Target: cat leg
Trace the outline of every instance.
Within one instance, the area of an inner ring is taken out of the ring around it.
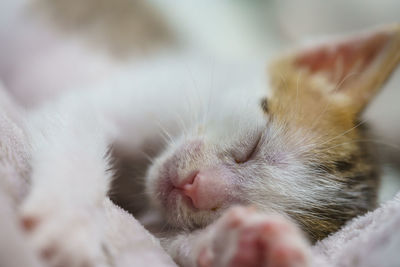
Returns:
[[[105,218],[103,203],[108,190],[111,174],[108,170],[107,151],[110,137],[106,132],[106,127],[102,120],[89,108],[64,108],[58,109],[53,107],[44,109],[33,116],[28,126],[29,140],[32,145],[32,187],[20,210],[22,226],[26,231],[30,244],[47,264],[51,266],[107,266],[106,245],[103,241]]]
[[[185,107],[180,106],[181,98],[174,97],[182,90],[180,86],[174,86],[161,79],[141,80],[138,75],[139,82],[128,79],[124,81],[111,81],[90,89],[64,95],[60,100],[49,104],[30,116],[28,125],[29,141],[32,146],[32,189],[21,210],[22,222],[30,237],[31,243],[51,265],[84,266],[91,265],[100,266],[100,262],[105,262],[101,237],[104,213],[101,204],[108,191],[112,174],[108,172],[109,166],[106,154],[111,144],[145,158],[140,151],[144,143],[148,143],[162,145],[163,136],[168,139],[177,134],[182,129],[176,124],[184,124],[189,120],[182,115],[178,117],[183,121],[176,122],[176,114],[185,114]],[[161,90],[164,84],[171,86],[172,90]]]
[[[286,219],[278,215],[270,215],[260,213],[251,208],[235,207],[227,211],[222,217],[205,229],[193,233],[188,235],[178,235],[171,243],[171,240],[164,240],[164,245],[168,251],[178,263],[184,266],[198,266],[202,267],[221,266],[277,266],[298,267],[309,266],[309,247],[305,239],[298,228]]]

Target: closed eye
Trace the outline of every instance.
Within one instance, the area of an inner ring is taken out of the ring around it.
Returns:
[[[263,134],[259,134],[254,140],[254,141],[248,143],[244,149],[244,151],[242,151],[241,150],[240,155],[235,156],[235,162],[238,164],[242,164],[248,161],[253,158],[257,151],[262,135]]]

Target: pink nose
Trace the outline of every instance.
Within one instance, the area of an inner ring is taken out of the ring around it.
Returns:
[[[197,173],[194,178],[182,186],[183,194],[190,198],[194,206],[195,207],[202,210],[210,210],[219,207],[223,202],[227,200],[228,192],[228,186],[223,178],[216,172],[212,170],[206,171],[201,171]]]

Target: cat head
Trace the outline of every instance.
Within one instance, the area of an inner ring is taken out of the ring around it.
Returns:
[[[153,201],[162,211],[171,225],[189,229],[205,226],[220,215],[226,208],[234,204],[253,205],[264,211],[282,213],[295,220],[316,240],[336,230],[347,220],[374,207],[379,175],[378,168],[368,145],[360,115],[400,61],[400,26],[393,26],[290,51],[275,59],[269,67],[270,86],[263,95],[252,94],[250,89],[242,90],[247,94],[246,99],[237,94],[225,97],[211,106],[212,116],[193,125],[190,131],[170,144],[149,169],[147,183],[147,189]]]

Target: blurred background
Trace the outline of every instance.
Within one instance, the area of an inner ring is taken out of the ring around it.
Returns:
[[[177,0],[173,1],[157,0],[2,0],[0,4],[0,80],[20,105],[28,109],[33,108],[57,96],[60,92],[106,79],[119,70],[157,55],[183,50],[205,53],[226,61],[265,62],[280,51],[298,43],[332,35],[345,34],[389,23],[400,22],[400,0],[337,0],[333,1],[313,0],[298,1],[294,0]],[[380,148],[377,152],[385,166],[381,200],[390,199],[400,187],[400,76],[400,68],[365,114],[375,135],[374,140]]]

